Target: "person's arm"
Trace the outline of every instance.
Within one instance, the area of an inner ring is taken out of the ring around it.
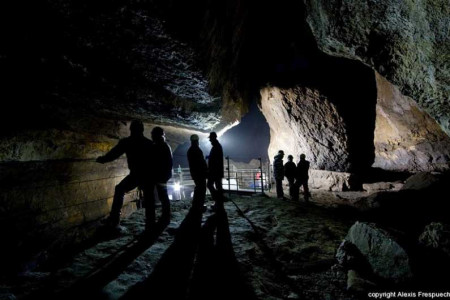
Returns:
[[[107,153],[103,156],[99,156],[96,160],[96,162],[101,163],[111,162],[119,157],[123,154],[125,153],[125,146],[123,140],[120,140],[118,144],[114,147]]]

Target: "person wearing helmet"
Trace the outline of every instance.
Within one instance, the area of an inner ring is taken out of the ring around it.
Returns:
[[[296,178],[296,165],[293,161],[293,157],[292,155],[288,155],[288,161],[284,166],[284,174],[287,180],[288,180],[289,188],[289,193],[291,200],[297,200],[298,198],[298,191],[296,194],[295,176]]]
[[[130,172],[120,183],[116,185],[111,211],[105,223],[110,226],[115,228],[119,228],[120,218],[125,193],[130,191],[138,187],[143,191],[144,197],[144,202],[148,205],[150,201],[152,192],[151,191],[150,177],[152,141],[144,136],[144,127],[142,122],[136,120],[131,122],[130,127],[130,136],[120,140],[116,146],[103,156],[100,156],[95,160],[99,163],[105,163],[113,161],[120,157],[121,155],[126,154],[128,166]],[[150,209],[146,208],[146,224],[154,223],[154,214],[151,213],[152,209],[150,204]]]
[[[224,176],[224,170],[223,151],[221,145],[217,139],[217,135],[215,132],[211,132],[209,136],[210,141],[212,146],[210,153],[208,157],[208,175],[207,186],[210,191],[212,198],[216,204],[222,204],[223,200],[223,196],[222,179]]]
[[[195,134],[190,136],[191,146],[187,152],[187,157],[189,165],[190,171],[191,176],[195,184],[193,201],[192,206],[195,210],[200,211],[203,209],[205,200],[206,190],[207,166],[203,153],[199,146],[199,136]]]
[[[276,189],[277,197],[280,199],[284,199],[284,194],[282,184],[282,182],[284,178],[284,166],[283,164],[284,152],[283,150],[279,150],[278,154],[274,157],[273,170],[274,168],[274,176],[276,183]]]
[[[305,154],[301,154],[299,163],[297,165],[296,184],[299,189],[303,185],[303,189],[305,202],[309,202],[309,199],[311,195],[309,191],[308,185],[309,173],[310,162],[305,159],[306,158]]]
[[[166,143],[164,130],[160,127],[154,127],[151,133],[153,142],[152,161],[152,181],[156,188],[157,194],[162,206],[162,214],[161,219],[165,225],[170,222],[170,203],[167,190],[167,183],[172,176],[173,159],[171,147]]]

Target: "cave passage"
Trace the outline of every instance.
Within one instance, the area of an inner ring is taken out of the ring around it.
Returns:
[[[229,157],[232,161],[248,163],[254,159],[262,158],[264,162],[268,161],[267,152],[269,145],[270,137],[270,133],[268,124],[258,107],[256,101],[253,101],[250,106],[249,111],[241,120],[239,124],[224,132],[218,139],[223,148],[224,156]],[[184,168],[188,167],[188,163],[186,153],[190,146],[190,141],[178,146],[173,152],[174,162],[174,166],[180,166]],[[200,146],[205,156],[209,155],[211,145],[207,138],[200,141]]]

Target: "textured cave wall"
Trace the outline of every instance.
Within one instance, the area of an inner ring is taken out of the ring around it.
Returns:
[[[106,135],[97,127],[97,133],[88,133],[77,130],[63,129],[32,130],[1,137],[0,182],[1,230],[4,241],[4,249],[7,254],[2,264],[8,271],[8,266],[16,268],[19,263],[33,262],[32,264],[21,266],[25,270],[41,260],[45,261],[47,256],[67,246],[80,242],[93,234],[93,225],[110,211],[115,186],[127,173],[126,159],[120,159],[113,163],[103,166],[93,160],[114,145],[116,140]],[[126,196],[124,216],[136,208],[130,201],[137,198],[134,192]],[[121,127],[116,124],[116,129]]]
[[[311,167],[315,169],[345,171],[350,167],[346,125],[335,105],[317,91],[303,87],[298,87],[290,89],[282,89],[275,87],[268,87],[261,90],[261,109],[270,126],[270,143],[268,151],[271,159],[277,154],[279,150],[283,150],[287,155],[292,154],[297,162],[300,154],[304,153],[311,162]]]
[[[448,62],[450,58],[450,2],[445,0],[421,1],[398,1],[394,0],[370,1],[306,0],[307,21],[311,28],[320,49],[328,54],[360,60],[372,67],[385,78],[400,88],[403,94],[412,98],[437,121],[446,133],[450,135],[450,91],[450,66]]]
[[[449,168],[450,154],[450,137],[446,135],[436,121],[425,112],[409,97],[403,95],[398,88],[390,83],[380,75],[376,73],[377,91],[377,96],[375,134],[374,145],[375,143],[375,161],[373,166],[387,170],[402,171],[441,171]]]

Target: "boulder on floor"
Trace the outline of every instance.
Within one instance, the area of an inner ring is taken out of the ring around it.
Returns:
[[[374,224],[360,222],[356,222],[350,229],[347,235],[346,240],[355,245],[356,247],[367,260],[371,267],[374,274],[384,279],[398,283],[406,281],[412,278],[412,272],[410,264],[410,257],[403,247],[399,244],[398,240],[385,230],[380,228]]]
[[[433,185],[439,181],[439,175],[428,172],[421,172],[416,174],[415,174],[408,178],[402,188],[402,190],[421,190],[432,187]]]
[[[400,190],[403,186],[404,185],[401,181],[397,181],[395,182],[385,182],[365,183],[363,185],[363,190],[364,190],[370,193],[381,191],[395,191]]]
[[[437,222],[433,222],[426,226],[423,232],[419,238],[419,243],[424,246],[430,248],[437,250],[446,254],[450,257],[450,227],[449,225]]]

